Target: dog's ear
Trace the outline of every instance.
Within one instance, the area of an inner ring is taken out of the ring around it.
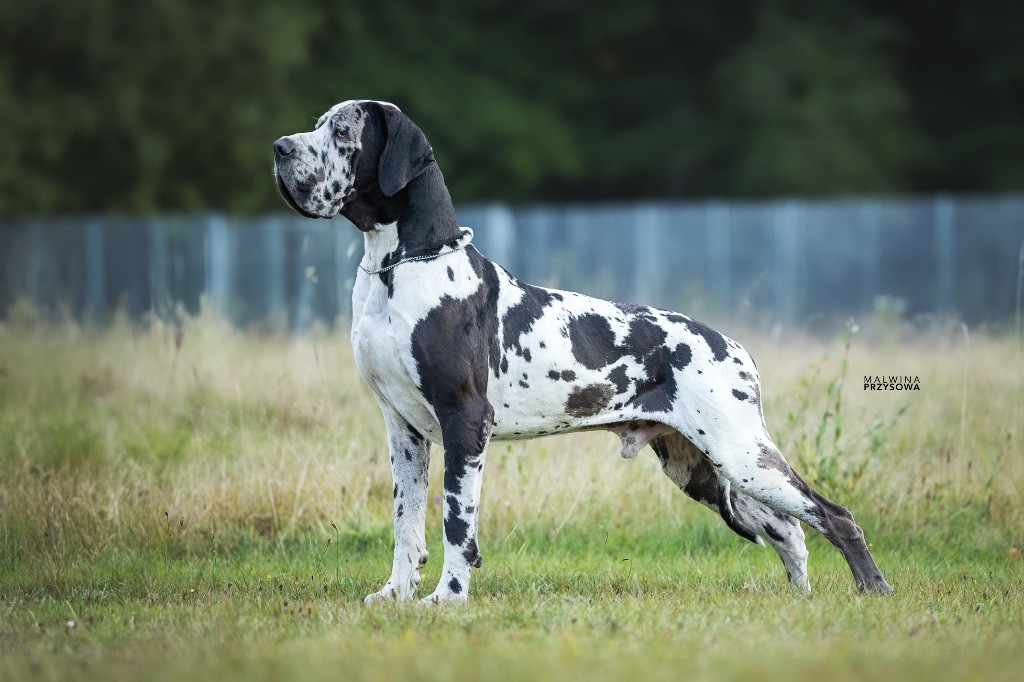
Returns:
[[[386,197],[393,196],[424,171],[434,160],[433,152],[424,134],[409,117],[393,106],[381,105],[386,131],[386,142],[380,157],[378,169],[378,179],[381,190]]]

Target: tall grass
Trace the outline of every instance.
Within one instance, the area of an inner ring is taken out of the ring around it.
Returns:
[[[390,563],[392,486],[381,417],[354,367],[345,334],[324,328],[299,341],[240,333],[209,314],[183,321],[180,327],[117,323],[97,331],[39,321],[25,307],[0,329],[0,677],[64,679],[385,678],[676,678],[681,675],[710,679],[771,673],[799,679],[903,676],[1012,678],[1022,659],[1014,652],[1024,628],[1020,576],[1024,532],[1019,513],[1024,471],[1018,437],[1022,380],[1012,369],[1020,340],[977,334],[923,337],[910,344],[864,340],[852,334],[824,343],[796,334],[771,343],[759,334],[732,331],[759,360],[768,426],[791,462],[815,485],[854,511],[898,593],[892,600],[854,600],[847,570],[835,550],[810,533],[813,600],[792,597],[771,553],[735,538],[716,515],[686,499],[661,473],[653,455],[622,461],[614,436],[595,433],[491,445],[485,477],[481,527],[485,568],[475,574],[472,605],[464,610],[362,609],[359,598],[380,586]],[[441,467],[435,447],[429,497],[425,586],[440,575]],[[922,391],[904,394],[862,391],[862,375],[919,375]]]
[[[367,535],[387,543],[391,482],[382,423],[373,400],[356,373],[344,334],[325,329],[297,342],[242,334],[209,315],[172,329],[155,322],[141,329],[122,321],[103,330],[8,325],[0,329],[0,467],[0,502],[5,510],[5,563],[27,555],[60,557],[85,556],[111,543],[180,552],[213,536],[225,544],[259,539],[278,544],[297,539]],[[1024,477],[1016,426],[1022,381],[1010,370],[1016,341],[986,337],[925,341],[909,346],[854,343],[852,333],[826,345],[801,336],[770,346],[753,333],[746,339],[762,370],[767,423],[789,459],[817,487],[852,508],[874,539],[915,540],[939,547],[953,541],[967,551],[1024,544],[1018,513]],[[622,462],[612,436],[587,434],[492,446],[486,474],[483,527],[488,543],[554,542],[566,528],[600,522],[605,528],[639,528],[654,518],[682,522],[702,513],[680,497],[649,456]],[[863,374],[918,375],[920,392],[869,392],[860,387]],[[434,463],[430,499],[440,495],[439,465]],[[437,527],[440,504],[431,505],[431,529]]]

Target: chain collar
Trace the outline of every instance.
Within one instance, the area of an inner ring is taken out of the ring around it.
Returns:
[[[450,250],[439,253],[421,256],[403,258],[396,262],[377,270],[370,270],[358,264],[359,269],[370,275],[375,275],[389,271],[401,264],[408,262],[430,260],[454,253],[462,250],[471,245],[471,241],[473,237],[473,229],[464,227],[465,234],[460,239],[460,243]]]

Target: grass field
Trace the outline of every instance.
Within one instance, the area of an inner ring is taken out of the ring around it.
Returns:
[[[798,337],[772,343],[737,332],[756,357],[763,376],[768,425],[791,462],[816,486],[853,510],[897,594],[887,599],[858,596],[838,552],[809,530],[811,598],[791,594],[775,553],[740,540],[715,515],[684,497],[661,473],[652,453],[621,461],[615,437],[598,433],[492,446],[488,459],[481,525],[484,567],[476,572],[469,606],[362,606],[362,597],[382,585],[390,569],[391,477],[377,408],[355,372],[344,333],[319,333],[298,342],[244,335],[208,317],[187,321],[180,337],[158,323],[139,331],[123,323],[89,334],[66,326],[9,322],[0,328],[0,676],[5,679],[489,679],[739,679],[1020,679],[1024,668],[1024,516],[1020,509],[1024,483],[1024,385],[1019,348],[1013,340],[957,334],[902,343],[855,339],[847,354],[841,339],[825,344]],[[432,589],[441,567],[440,455],[434,450],[423,594]],[[864,392],[865,374],[918,375],[920,392]]]

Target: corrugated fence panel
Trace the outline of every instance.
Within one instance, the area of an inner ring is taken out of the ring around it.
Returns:
[[[525,281],[627,302],[639,302],[691,312],[806,324],[871,310],[881,298],[906,314],[957,315],[971,322],[997,322],[1013,318],[1019,257],[1024,240],[1024,196],[972,197],[935,196],[894,199],[723,201],[509,207],[501,204],[462,206],[458,211],[461,224],[474,228],[476,247]],[[284,214],[252,217],[198,216],[29,218],[0,220],[0,316],[21,298],[47,312],[65,312],[86,322],[101,323],[117,310],[136,318],[150,313],[172,320],[180,309],[195,314],[204,302],[242,327],[303,332],[318,320],[330,324],[347,319],[351,313],[350,293],[362,247],[362,235],[343,219],[317,222]]]

